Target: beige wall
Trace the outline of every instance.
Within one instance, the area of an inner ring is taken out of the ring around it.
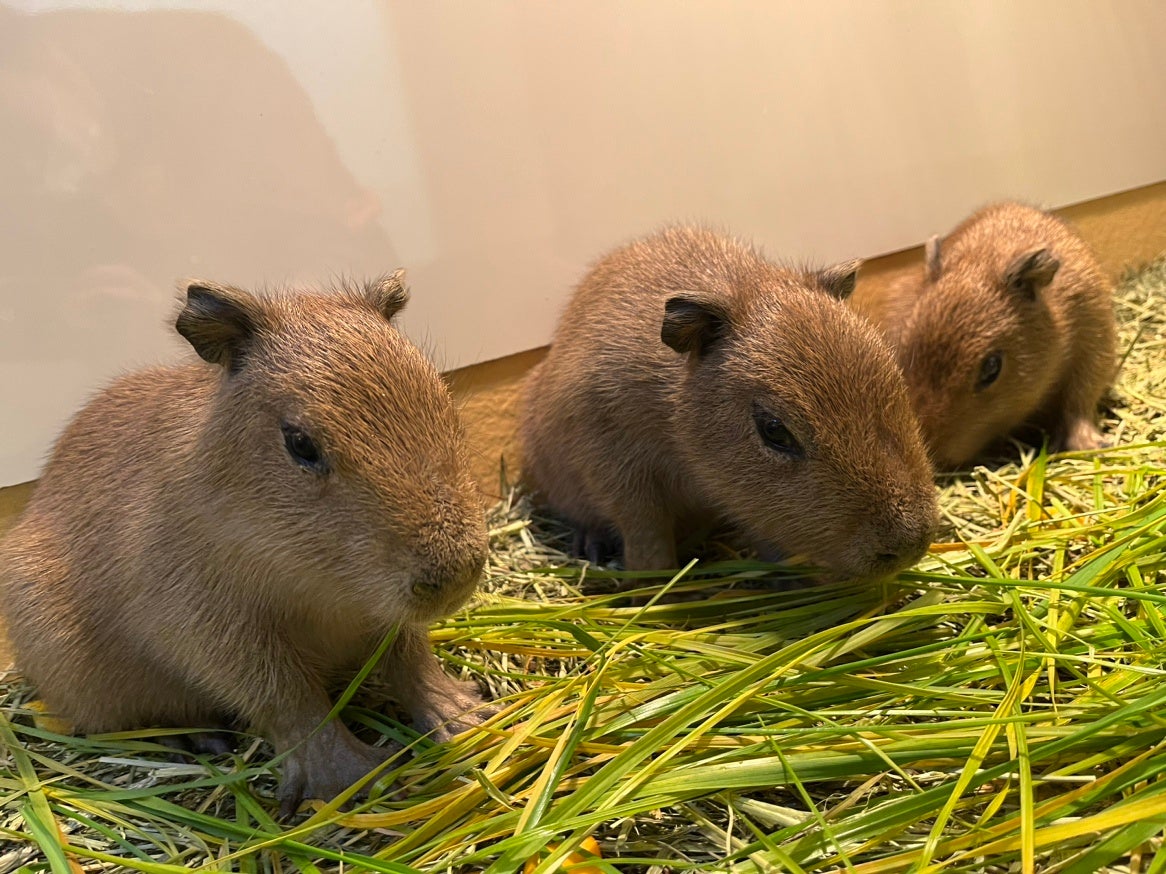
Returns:
[[[119,370],[184,354],[169,326],[176,278],[194,273],[249,285],[409,268],[414,294],[404,324],[448,369],[506,356],[544,344],[564,296],[587,262],[619,240],[673,219],[699,219],[753,238],[778,255],[823,261],[908,248],[985,200],[1012,195],[1055,206],[1166,179],[1166,5],[1156,0],[981,0],[971,3],[912,0],[695,0],[561,0],[279,3],[223,0],[0,0],[0,197],[5,205],[0,226],[0,485],[31,479],[64,420],[94,389]]]

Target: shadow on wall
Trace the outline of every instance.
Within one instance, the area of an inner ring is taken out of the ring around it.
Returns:
[[[0,230],[0,419],[34,423],[33,428],[1,428],[5,453],[17,467],[16,456],[41,455],[62,424],[51,415],[66,393],[74,409],[93,387],[130,364],[176,358],[182,346],[163,326],[173,314],[174,281],[184,275],[202,275],[245,284],[319,275],[327,270],[363,270],[373,252],[380,271],[397,265],[396,252],[377,220],[382,204],[353,178],[289,66],[243,26],[221,15],[175,10],[139,12],[69,10],[28,16],[0,6],[0,130],[4,131],[4,159],[0,164],[0,194],[6,204]]]

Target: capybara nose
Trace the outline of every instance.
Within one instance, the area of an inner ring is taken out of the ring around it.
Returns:
[[[484,547],[480,550],[470,550],[459,556],[443,562],[432,562],[413,579],[412,590],[416,596],[430,598],[439,594],[447,596],[472,590],[480,579],[486,560],[486,551]]]
[[[875,571],[883,573],[893,573],[911,566],[921,559],[926,554],[935,533],[932,525],[926,525],[916,532],[904,533],[903,537],[882,544],[881,549],[872,556]]]
[[[923,554],[917,550],[902,550],[900,551],[885,551],[874,554],[871,558],[871,573],[875,575],[889,575],[909,567]]]

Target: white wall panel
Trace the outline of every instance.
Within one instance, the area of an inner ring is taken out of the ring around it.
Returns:
[[[976,2],[569,0],[266,2],[68,2],[0,0],[0,485],[33,478],[54,435],[79,403],[110,376],[138,364],[182,356],[182,342],[168,329],[178,277],[198,275],[252,285],[408,268],[414,295],[403,324],[449,368],[545,344],[562,299],[587,262],[616,242],[672,219],[701,219],[752,237],[774,253],[816,261],[874,255],[916,244],[985,200],[1010,195],[1059,206],[1166,179],[1166,4],[1153,0],[980,0]]]

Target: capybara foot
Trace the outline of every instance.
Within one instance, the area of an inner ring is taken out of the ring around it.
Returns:
[[[572,547],[573,556],[585,559],[593,565],[602,566],[609,564],[621,557],[623,546],[619,534],[610,528],[596,527],[580,527],[575,530]]]
[[[206,755],[213,756],[226,754],[234,752],[236,748],[231,736],[225,732],[193,732],[188,734],[163,736],[158,738],[160,744],[183,754]]]
[[[305,798],[329,801],[366,776],[399,750],[398,746],[384,747],[372,747],[358,740],[345,727],[328,725],[293,750],[284,760],[282,777],[277,794],[280,804],[280,816],[286,818],[292,816]],[[366,794],[370,784],[366,784],[356,795]]]
[[[1088,418],[1080,418],[1067,423],[1060,441],[1054,440],[1054,445],[1059,444],[1056,451],[1086,451],[1107,448],[1112,444]]]
[[[440,688],[432,691],[414,713],[414,725],[417,730],[426,734],[436,742],[445,742],[460,733],[481,724],[500,711],[497,706],[486,703],[477,684],[471,681],[458,681],[446,677]]]

